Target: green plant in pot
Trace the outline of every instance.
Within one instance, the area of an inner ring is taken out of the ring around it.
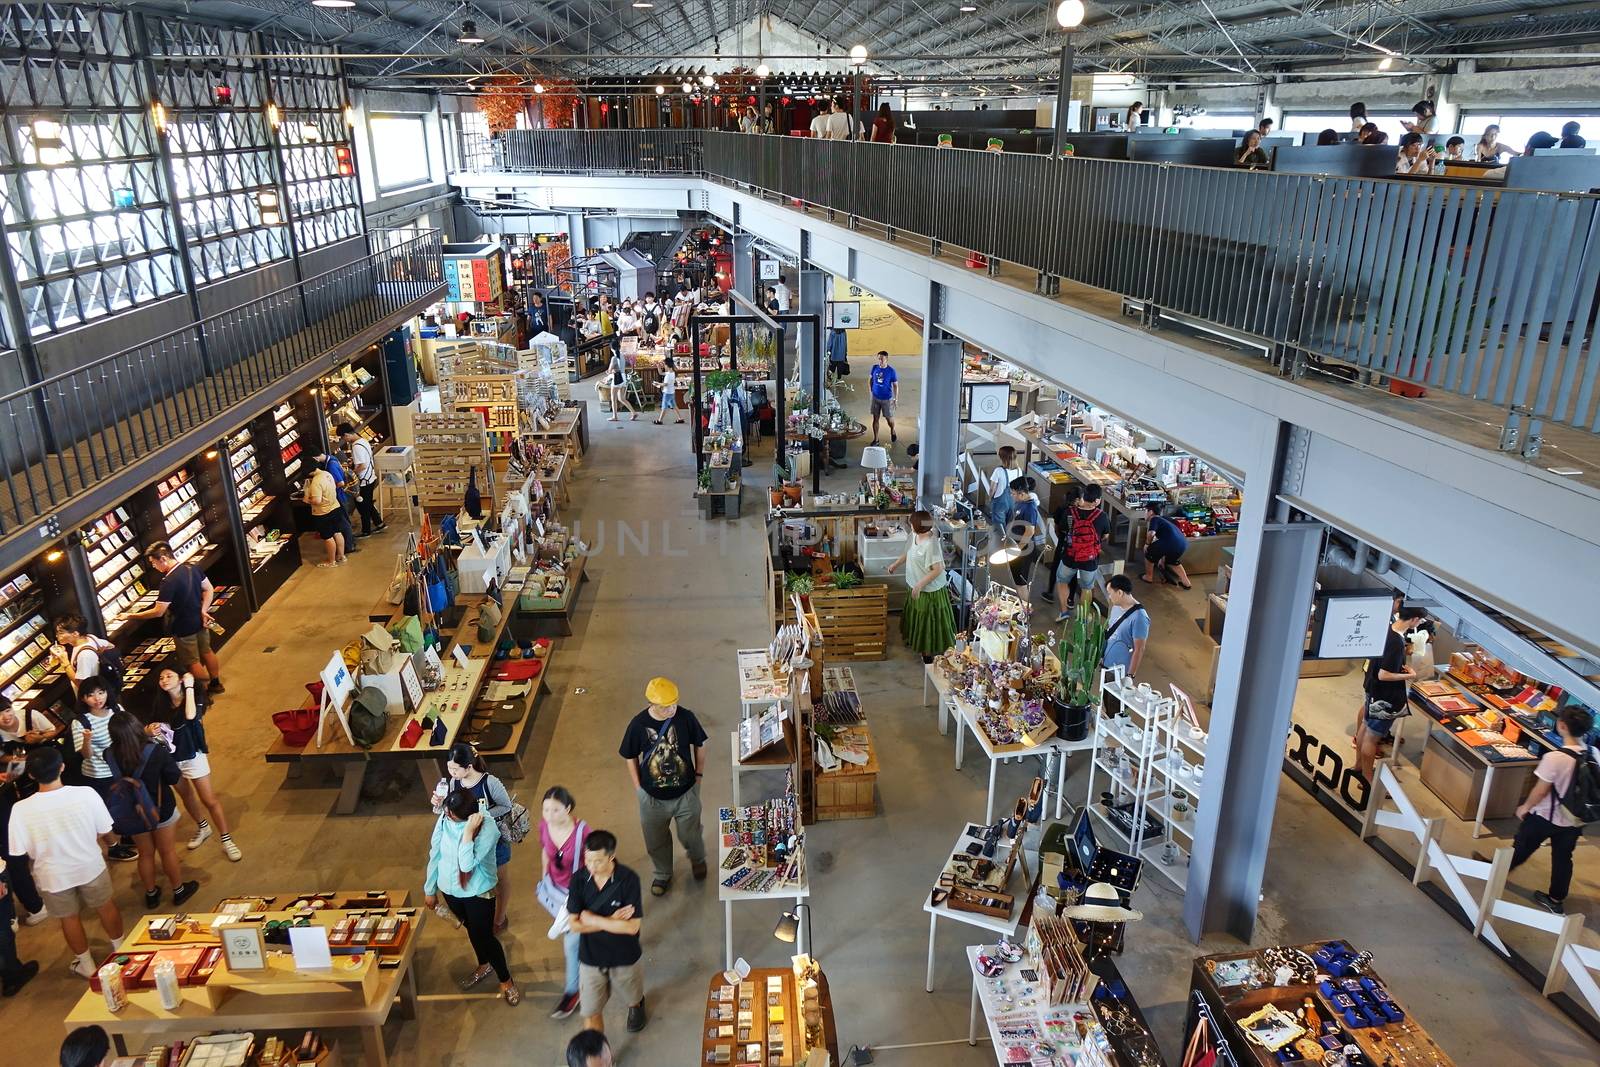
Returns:
[[[1054,707],[1062,738],[1068,741],[1081,741],[1087,736],[1090,712],[1097,701],[1100,672],[1106,637],[1105,619],[1094,605],[1086,599],[1078,604],[1070,618],[1063,624],[1057,651],[1061,671],[1054,698]]]

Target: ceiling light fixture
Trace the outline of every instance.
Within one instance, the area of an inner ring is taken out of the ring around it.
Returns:
[[[863,45],[858,44],[852,47],[849,54],[851,65],[859,67],[867,62],[868,56],[868,49]]]
[[[764,63],[760,63],[755,69],[756,76],[761,79],[767,79],[771,74],[771,70],[769,66]]]
[[[1378,70],[1385,71],[1389,70],[1393,67],[1394,61],[1394,56],[1385,56],[1380,62],[1378,66]]]
[[[1068,30],[1074,29],[1082,24],[1086,13],[1084,3],[1080,0],[1061,0],[1055,10],[1055,18],[1060,28]]]
[[[654,89],[656,95],[663,95],[666,91],[664,85],[657,84]]]
[[[959,7],[959,11],[962,13],[970,13],[975,12],[978,10],[976,6],[971,4],[964,4]]]
[[[701,78],[701,84],[707,87],[711,87],[715,85],[715,79],[709,74],[704,74]]]
[[[537,94],[542,94],[546,92],[546,88],[543,83],[536,82],[533,87],[534,92]]]
[[[633,0],[632,7],[639,9],[649,9],[655,6],[652,0]]]
[[[475,21],[470,19],[463,22],[460,33],[457,39],[458,43],[473,45],[485,43],[485,39],[478,33]]]

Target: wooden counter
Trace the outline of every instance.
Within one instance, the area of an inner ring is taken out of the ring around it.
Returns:
[[[840,730],[841,735],[850,737],[865,745],[868,758],[867,763],[859,766],[842,760],[836,770],[825,772],[818,770],[815,777],[816,817],[818,821],[827,820],[869,818],[877,815],[876,784],[880,768],[877,752],[867,725],[863,723]]]
[[[808,1061],[799,1052],[804,1030],[804,1020],[793,968],[753,968],[744,982],[752,987],[749,1009],[753,1022],[748,1041],[739,1042],[738,1023],[739,1001],[736,988],[733,1001],[722,1001],[720,993],[728,984],[722,971],[711,977],[704,1012],[705,1030],[699,1064],[719,1063],[713,1056],[718,1046],[727,1046],[731,1058],[720,1061],[729,1065],[755,1061],[766,1067],[801,1067]],[[840,1065],[837,1033],[827,976],[819,972],[817,979],[818,1002],[821,1018],[822,1044],[833,1064]],[[781,978],[783,991],[780,995],[781,1020],[769,1023],[782,1035],[782,1052],[768,1052],[769,1010],[767,987],[769,978]],[[722,1004],[733,1005],[733,1037],[717,1037],[718,1020],[712,1017]],[[732,1049],[739,1044],[760,1046],[761,1056],[744,1060],[732,1054]]]
[[[520,596],[516,600],[515,614],[525,621],[514,628],[513,632],[520,639],[531,636],[571,636],[571,620],[581,585],[586,581],[586,556],[580,554],[568,563],[563,596],[559,599],[540,597],[530,606],[524,606]]]

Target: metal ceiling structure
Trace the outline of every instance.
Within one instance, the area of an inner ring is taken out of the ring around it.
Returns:
[[[503,72],[584,78],[615,78],[703,68],[713,72],[770,58],[794,67],[827,70],[857,44],[868,47],[874,72],[897,80],[981,77],[1049,78],[1064,35],[1054,24],[1052,0],[813,0],[803,3],[745,0],[358,0],[349,8],[328,8],[303,0],[123,0],[110,5],[210,20],[339,49],[355,82],[389,88],[462,89],[468,78]],[[1089,2],[1087,20],[1074,34],[1078,70],[1129,74],[1158,81],[1212,77],[1268,80],[1336,69],[1378,71],[1380,62],[1394,75],[1445,69],[1469,57],[1488,65],[1544,66],[1600,61],[1600,5],[1559,0],[1157,0],[1149,3]],[[471,19],[484,43],[460,44],[462,24]],[[763,43],[793,48],[805,42],[799,54],[775,53]]]

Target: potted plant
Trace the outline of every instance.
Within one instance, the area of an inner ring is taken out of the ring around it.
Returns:
[[[1089,715],[1098,698],[1097,690],[1106,635],[1105,620],[1097,608],[1086,599],[1078,604],[1071,617],[1063,625],[1058,646],[1060,674],[1053,700],[1053,710],[1061,727],[1060,734],[1066,741],[1081,741],[1087,736]]]

